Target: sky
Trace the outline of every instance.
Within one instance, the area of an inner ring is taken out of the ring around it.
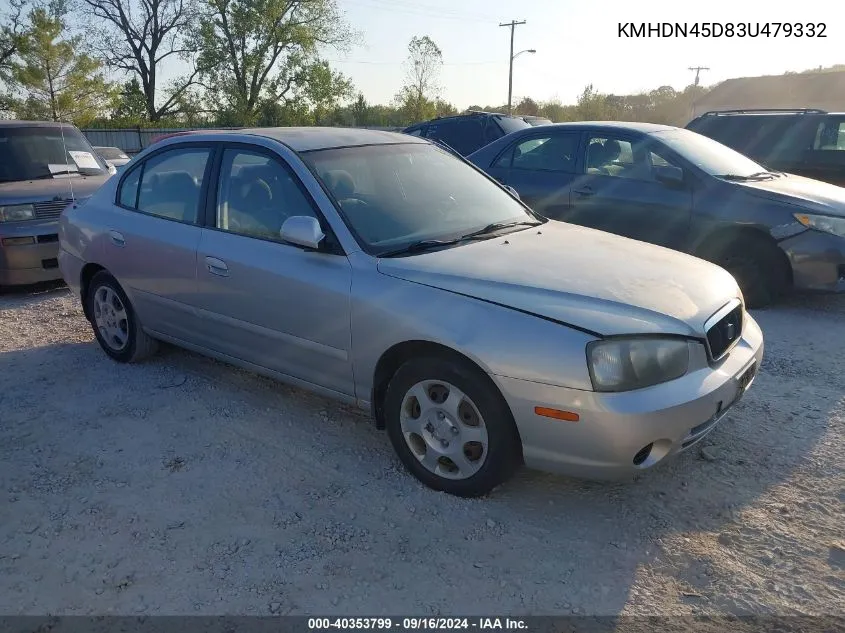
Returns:
[[[573,103],[588,83],[602,93],[628,94],[668,85],[680,90],[694,81],[694,73],[688,68],[703,65],[711,70],[701,71],[701,84],[712,85],[728,78],[798,71],[845,62],[845,16],[835,0],[710,0],[703,2],[684,0],[518,0],[335,0],[351,27],[360,34],[360,43],[347,52],[328,50],[322,52],[335,68],[348,75],[370,103],[389,103],[403,84],[408,44],[412,37],[427,35],[442,49],[444,63],[440,76],[441,96],[462,110],[470,105],[495,106],[507,103],[510,29],[498,25],[513,20],[526,22],[516,27],[514,50],[535,49],[537,53],[520,55],[514,62],[514,104],[526,95],[538,101],[558,99],[565,104]],[[694,38],[619,38],[618,25],[625,22],[735,23],[759,24],[763,22],[824,23],[826,38]],[[160,71],[161,85],[187,69],[173,63]],[[8,0],[0,0],[0,10],[8,8]]]
[[[346,53],[324,52],[336,68],[351,78],[370,103],[389,103],[402,84],[408,43],[413,36],[429,35],[442,50],[444,64],[440,78],[443,97],[458,107],[505,104],[507,100],[510,29],[497,25],[514,20],[527,22],[516,27],[514,52],[535,48],[537,53],[520,55],[514,62],[514,104],[524,95],[540,101],[556,98],[572,104],[588,83],[603,93],[627,94],[667,85],[680,89],[693,82],[694,74],[688,67],[705,66],[711,70],[701,72],[701,85],[711,85],[728,78],[780,73],[845,63],[845,15],[833,0],[710,0],[703,2],[652,0],[603,0],[596,2],[569,0],[365,0],[336,0],[351,26],[362,34],[362,43]],[[619,22],[751,23],[774,22],[824,23],[826,38],[672,38],[619,38]]]

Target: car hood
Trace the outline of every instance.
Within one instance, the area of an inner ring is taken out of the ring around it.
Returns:
[[[557,321],[600,335],[659,333],[702,336],[706,319],[739,294],[735,280],[724,270],[707,262],[675,251],[591,229],[550,220],[544,225],[479,242],[472,242],[438,251],[405,257],[383,258],[378,261],[378,270],[383,274],[495,303]]]
[[[748,191],[753,196],[793,205],[797,205],[808,211],[812,211],[835,216],[845,217],[845,188],[816,180],[795,175],[788,174],[777,178],[767,180],[743,182],[737,183]]]
[[[13,204],[53,200],[57,198],[62,199],[83,199],[91,196],[111,176],[107,174],[100,176],[83,176],[68,178],[60,178],[33,180],[0,183],[0,204]]]

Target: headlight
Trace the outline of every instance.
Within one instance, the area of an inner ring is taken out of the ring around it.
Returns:
[[[845,237],[845,218],[835,217],[831,216],[797,213],[793,215],[797,221],[806,227],[833,234],[841,237]]]
[[[7,222],[27,220],[33,219],[35,216],[33,204],[20,204],[18,205],[14,205],[0,206],[0,222]]]
[[[690,362],[690,349],[688,341],[680,339],[633,338],[629,339],[610,339],[591,342],[587,346],[587,359],[594,390],[602,392],[616,392],[634,390],[661,383],[683,376],[688,370]]]

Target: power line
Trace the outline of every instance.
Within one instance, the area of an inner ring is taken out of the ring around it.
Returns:
[[[409,4],[404,4],[391,1],[389,2],[383,2],[383,0],[347,0],[349,3],[368,8],[393,13],[403,13],[407,15],[422,16],[436,19],[453,20],[464,22],[470,21],[477,22],[492,22],[488,16],[457,12],[429,5]]]
[[[384,65],[401,65],[405,63],[404,61],[382,61],[360,60],[351,60],[327,59],[328,62],[342,64],[361,64]],[[505,62],[498,60],[492,60],[490,61],[449,62],[443,62],[443,66],[460,66],[483,65],[504,64]]]

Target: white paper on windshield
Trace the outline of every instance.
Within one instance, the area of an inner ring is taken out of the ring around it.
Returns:
[[[70,174],[78,174],[78,169],[75,165],[65,164],[48,164],[48,168],[51,174],[55,177],[60,177],[64,176],[66,177]]]
[[[101,169],[95,158],[90,152],[80,151],[70,151],[69,149],[68,153],[80,169]]]

